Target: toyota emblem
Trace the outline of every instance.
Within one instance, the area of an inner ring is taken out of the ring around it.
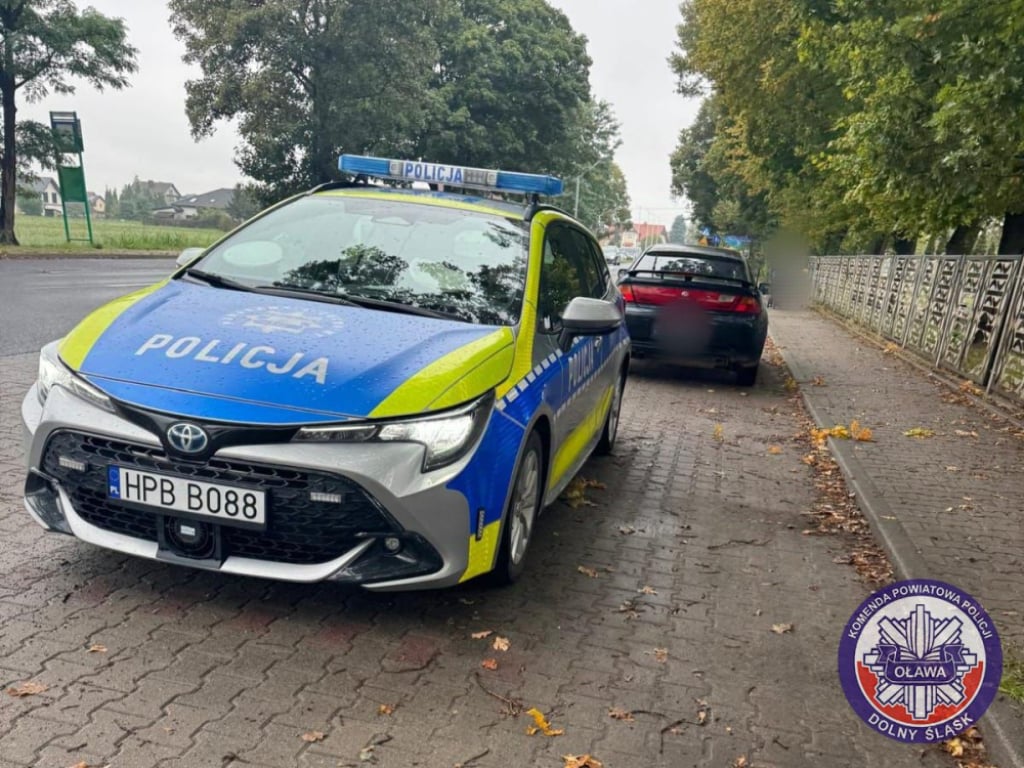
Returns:
[[[194,424],[186,423],[177,423],[170,426],[167,431],[167,441],[175,449],[183,453],[194,454],[204,451],[209,443],[209,438],[206,432],[200,427]]]

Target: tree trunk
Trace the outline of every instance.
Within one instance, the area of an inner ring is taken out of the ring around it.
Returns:
[[[0,223],[0,243],[10,245],[19,245],[14,231],[16,190],[17,185],[16,172],[17,165],[16,156],[16,113],[14,84],[10,75],[4,74],[0,83],[2,94],[3,124],[3,155],[0,164],[0,209],[2,216]]]
[[[998,255],[1018,255],[1024,253],[1024,213],[1007,213],[1004,218],[1003,229],[998,249]]]
[[[981,226],[980,222],[973,222],[969,224],[957,226],[947,243],[944,252],[947,255],[968,255],[972,252],[976,242],[981,232]]]
[[[916,248],[916,238],[912,239],[905,239],[898,236],[894,238],[893,249],[897,255],[914,255]]]
[[[885,249],[886,239],[884,236],[879,236],[872,241],[868,248],[868,255],[882,255]]]

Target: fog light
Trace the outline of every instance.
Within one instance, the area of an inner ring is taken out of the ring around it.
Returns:
[[[87,467],[86,463],[78,460],[63,456],[59,456],[58,461],[59,465],[64,468],[79,472],[83,472],[86,471]]]
[[[343,500],[342,495],[337,493],[330,493],[314,491],[310,493],[310,500],[315,503],[341,504]]]
[[[397,553],[401,549],[402,543],[397,537],[386,537],[383,542],[386,550],[390,553]]]

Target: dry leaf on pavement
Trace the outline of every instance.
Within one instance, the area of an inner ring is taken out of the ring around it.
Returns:
[[[713,432],[713,436],[716,441],[721,442],[724,440],[724,429],[722,424],[715,424]]]
[[[793,631],[794,625],[790,623],[781,623],[777,624],[773,624],[772,628],[772,632],[776,634],[783,634],[788,633]]]
[[[970,437],[977,438],[979,434],[975,431],[958,430],[955,430],[955,434],[960,437]]]
[[[632,526],[619,526],[619,533],[623,535],[631,535],[636,533],[636,529]]]
[[[489,658],[481,662],[481,667],[488,670],[493,671],[497,670],[498,666],[497,660],[493,658]]]
[[[935,431],[928,428],[916,427],[904,432],[905,436],[917,438],[927,438],[935,436]]]
[[[866,442],[874,442],[873,434],[871,429],[862,426],[857,420],[853,420],[850,425],[849,429],[851,436],[855,441]]]
[[[774,445],[768,448],[768,453],[772,455],[779,455],[783,453],[783,449],[780,446]]]
[[[563,768],[603,768],[603,764],[595,758],[590,755],[575,756],[571,755],[563,755],[564,764]]]
[[[28,682],[22,682],[8,688],[6,692],[9,696],[20,698],[39,694],[49,689],[46,685],[39,683],[30,681]]]
[[[667,662],[668,658],[668,650],[665,648],[657,648],[653,650],[653,655],[658,663],[663,663]]]
[[[525,713],[533,718],[535,725],[527,728],[527,735],[532,736],[539,732],[543,733],[546,736],[553,737],[563,735],[564,729],[553,729],[548,721],[542,712],[535,708],[532,708]]]
[[[510,647],[510,642],[508,638],[498,636],[494,638],[492,645],[493,650],[503,652],[507,652]]]
[[[396,705],[385,704],[381,704],[378,709],[378,715],[383,716],[389,716],[393,714]]]
[[[487,630],[483,631],[477,632],[471,634],[472,639],[477,640],[485,639],[493,634],[493,630]]]
[[[621,708],[613,708],[609,710],[609,716],[613,719],[621,721],[630,722],[634,722],[634,717],[632,713]]]
[[[599,573],[596,569],[581,565],[577,567],[578,572],[587,576],[595,579],[599,577]]]
[[[107,653],[107,647],[101,644],[93,644],[88,648],[87,653]]]
[[[732,764],[732,768],[748,768],[749,764],[748,759],[744,756],[739,756],[734,760]]]
[[[639,594],[648,595],[658,595],[657,591],[652,587],[648,585],[646,585],[639,590],[638,591]]]
[[[301,738],[304,742],[311,743],[319,742],[325,740],[325,735],[323,732],[315,731],[310,731],[302,734]]]

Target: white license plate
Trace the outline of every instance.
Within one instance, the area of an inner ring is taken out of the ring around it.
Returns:
[[[258,490],[207,482],[110,465],[108,469],[108,498],[139,505],[161,511],[208,519],[229,525],[263,528],[266,523],[266,492]]]

